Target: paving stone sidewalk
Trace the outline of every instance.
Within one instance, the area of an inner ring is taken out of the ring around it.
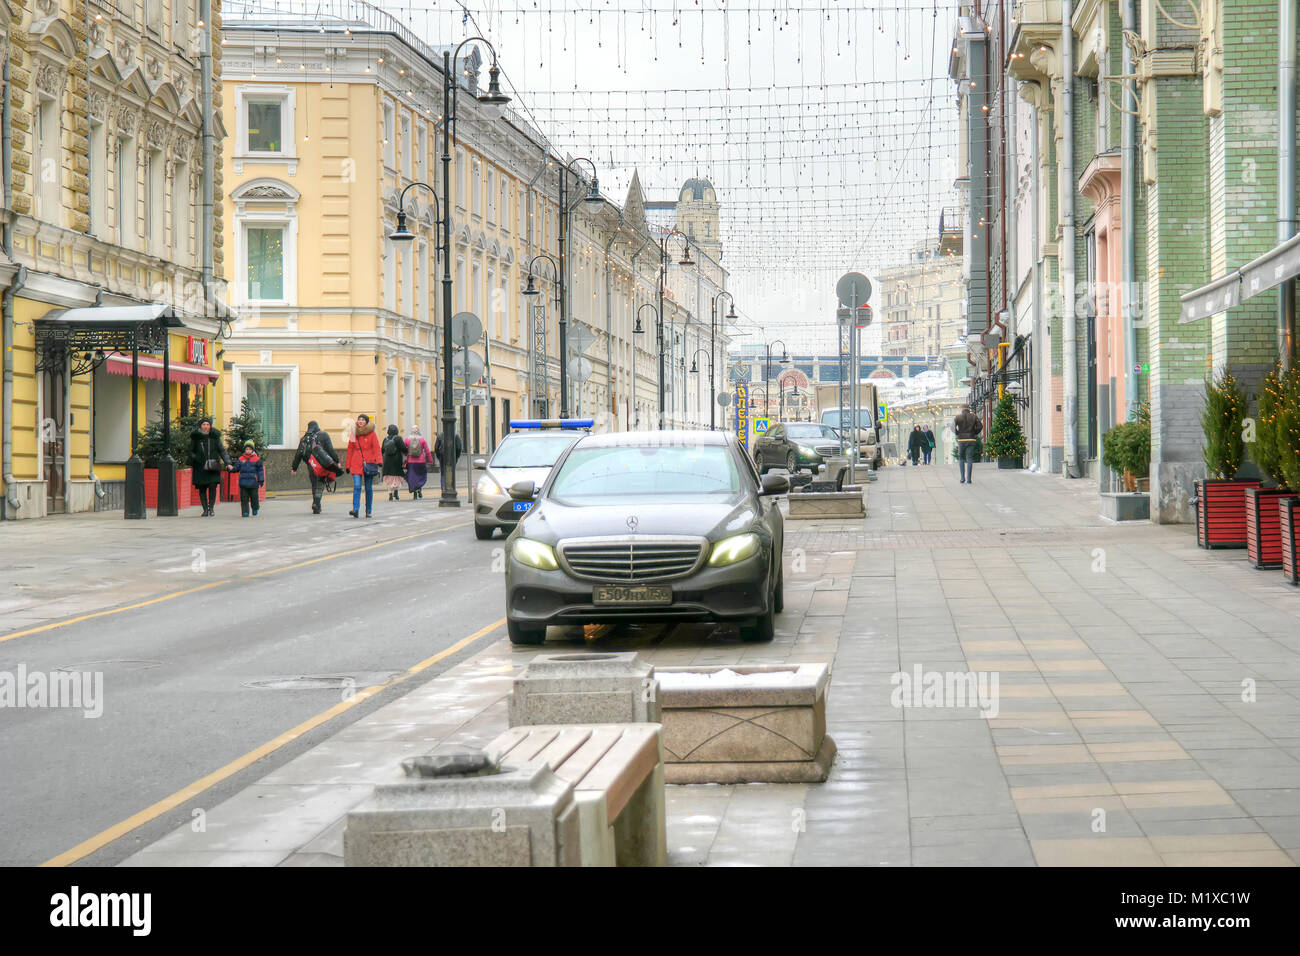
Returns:
[[[887,468],[868,489],[868,518],[788,523],[785,606],[774,643],[757,647],[697,626],[635,628],[585,637],[605,649],[634,649],[656,665],[833,661],[827,725],[840,750],[828,782],[814,785],[669,786],[669,860],[676,865],[1293,865],[1300,860],[1300,593],[1274,572],[1252,570],[1241,552],[1200,551],[1191,528],[1109,523],[1099,517],[1094,483],[977,467],[975,485],[958,485],[953,467]],[[502,640],[273,773],[208,813],[205,834],[185,826],[127,860],[127,865],[341,865],[343,817],[376,783],[397,779],[402,757],[486,741],[506,727],[506,699],[513,673],[534,655]],[[893,706],[894,674],[921,672],[980,672],[998,679],[997,716],[971,706]],[[547,652],[583,646],[584,634],[553,631]]]

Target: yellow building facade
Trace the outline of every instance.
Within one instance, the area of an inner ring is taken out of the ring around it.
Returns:
[[[231,304],[240,315],[223,355],[225,404],[234,409],[247,399],[264,419],[273,461],[290,455],[310,420],[337,438],[358,413],[408,434],[414,425],[431,441],[441,429],[443,358],[442,264],[439,260],[438,208],[424,182],[433,186],[442,203],[442,46],[428,45],[378,9],[359,3],[348,7],[355,19],[303,23],[280,13],[225,21],[224,102],[232,139],[225,154],[226,247],[232,258]],[[594,417],[602,428],[654,427],[658,400],[655,322],[644,305],[657,303],[658,240],[646,220],[635,181],[625,204],[583,202],[590,167],[555,154],[542,134],[511,109],[503,117],[478,102],[474,93],[483,51],[473,43],[461,50],[450,181],[452,313],[470,312],[480,320],[484,336],[471,349],[484,373],[470,378],[468,393],[484,404],[456,405],[458,430],[469,454],[491,452],[513,418],[558,415],[561,407],[557,286],[559,251],[559,176],[569,162],[570,240],[567,247],[569,343],[583,346],[569,357],[569,413]],[[393,242],[400,200],[414,241]],[[665,308],[668,327],[687,318],[670,291]],[[722,369],[726,340],[719,337],[717,366]],[[707,395],[694,418],[707,422]],[[530,266],[537,295],[525,295]],[[638,313],[650,334],[634,332]]]
[[[220,42],[211,22],[219,19],[220,1],[166,0],[8,0],[0,3],[0,62],[3,66],[3,180],[0,184],[0,294],[3,298],[4,401],[0,408],[3,517],[9,519],[122,507],[124,466],[132,448],[130,352],[96,347],[97,341],[122,343],[121,319],[156,304],[168,314],[173,417],[184,400],[215,411],[218,391],[223,258],[220,240],[204,243],[205,215],[220,234],[221,204],[203,212],[205,155],[215,191],[221,190]],[[137,389],[139,425],[157,416],[162,396],[161,356],[141,353]],[[204,51],[210,51],[213,98],[206,152],[202,99]]]

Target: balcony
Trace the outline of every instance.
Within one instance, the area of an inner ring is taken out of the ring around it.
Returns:
[[[1006,69],[1012,77],[1023,82],[1033,81],[1044,82],[1049,81],[1060,72],[1058,49],[1060,45],[1063,24],[1061,0],[1019,0],[1012,14],[1012,34]]]

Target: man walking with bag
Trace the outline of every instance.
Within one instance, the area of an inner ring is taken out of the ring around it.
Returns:
[[[301,439],[292,464],[291,473],[295,474],[300,464],[306,463],[308,467],[312,498],[312,514],[320,514],[322,496],[325,485],[336,478],[343,470],[328,434],[320,429],[316,421],[310,421],[304,434]]]
[[[977,442],[983,426],[979,418],[972,413],[969,405],[963,405],[961,413],[954,419],[954,429],[957,440],[960,483],[973,483],[973,465],[975,461]]]

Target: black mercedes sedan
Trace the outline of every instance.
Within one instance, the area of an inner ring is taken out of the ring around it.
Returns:
[[[774,617],[783,607],[782,553],[783,522],[776,498],[790,490],[787,476],[760,476],[737,442],[728,433],[667,431],[585,435],[577,440],[559,458],[527,513],[506,541],[506,612],[509,638],[514,644],[541,644],[548,626],[614,622],[708,621],[737,623],[744,641],[770,641],[774,632]],[[533,482],[521,481],[508,490],[517,501],[534,500]]]

